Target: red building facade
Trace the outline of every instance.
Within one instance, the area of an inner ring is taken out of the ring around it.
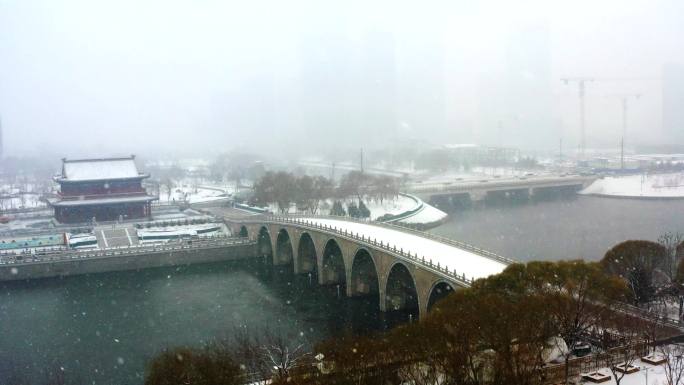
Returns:
[[[49,199],[49,204],[54,208],[56,220],[62,223],[80,223],[96,221],[109,221],[125,219],[148,218],[151,214],[151,202],[158,198],[147,194],[142,185],[142,180],[150,176],[139,172],[135,163],[135,156],[117,158],[69,160],[63,158],[62,173],[53,179],[61,186],[56,198]]]

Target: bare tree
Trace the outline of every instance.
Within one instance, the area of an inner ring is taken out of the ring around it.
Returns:
[[[303,343],[297,343],[290,345],[286,339],[281,335],[276,335],[268,332],[265,336],[261,346],[261,355],[265,364],[272,367],[275,375],[279,379],[286,379],[290,376],[290,371],[297,367],[300,361],[310,354],[305,352]]]
[[[242,360],[241,364],[247,372],[259,380],[266,379],[275,379],[284,380],[288,378],[292,370],[296,368],[310,355],[305,349],[306,343],[299,338],[291,338],[281,333],[268,330],[252,331],[245,329],[237,329],[233,334],[233,338],[225,343],[232,345],[238,357]]]
[[[610,328],[615,334],[615,340],[619,343],[619,347],[605,353],[607,364],[617,385],[619,385],[626,374],[634,369],[634,363],[640,357],[643,350],[644,341],[642,332],[645,322],[639,318],[623,313],[615,312],[612,316],[609,322]]]
[[[668,232],[661,235],[658,239],[658,243],[662,245],[666,250],[666,254],[660,270],[668,277],[670,281],[674,281],[676,277],[680,256],[677,255],[677,248],[684,240],[684,234],[677,232],[676,233]]]
[[[667,383],[667,385],[680,385],[684,384],[684,359],[682,359],[684,354],[684,348],[680,345],[664,345],[659,348],[659,350],[665,360],[664,366]]]

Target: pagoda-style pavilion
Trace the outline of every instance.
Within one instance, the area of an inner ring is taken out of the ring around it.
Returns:
[[[122,219],[145,218],[151,215],[151,202],[158,198],[147,194],[142,185],[142,180],[149,177],[149,174],[140,173],[135,163],[135,155],[129,157],[117,158],[72,160],[62,159],[63,163],[61,175],[56,175],[54,179],[60,186],[60,190],[55,198],[51,198],[47,201],[54,209],[56,220],[62,223],[75,223],[90,222],[94,219],[98,221],[109,221]]]

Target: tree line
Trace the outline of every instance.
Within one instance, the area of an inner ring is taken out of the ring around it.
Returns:
[[[602,336],[605,349],[626,341],[607,337],[599,331],[609,329],[624,335],[631,333],[645,339],[650,338],[645,320],[613,310],[614,303],[629,300],[630,293],[622,279],[605,273],[599,263],[589,263],[582,261],[557,262],[534,262],[512,265],[500,274],[476,281],[471,288],[456,291],[437,304],[423,321],[397,327],[382,335],[352,336],[331,339],[318,344],[308,353],[299,347],[287,347],[287,343],[241,343],[231,348],[224,346],[190,350],[182,348],[169,350],[156,357],[148,366],[147,385],[186,383],[211,384],[243,384],[255,370],[274,384],[398,384],[410,383],[415,385],[482,384],[507,384],[534,385],[546,382],[544,352],[559,347],[567,364],[573,350],[554,345],[559,341],[571,348],[594,332]]]
[[[390,176],[365,174],[359,171],[352,171],[344,175],[336,185],[331,179],[322,176],[296,175],[285,171],[276,172],[268,171],[254,183],[253,194],[250,204],[261,206],[272,204],[277,205],[279,212],[287,213],[292,205],[296,205],[298,211],[303,211],[312,214],[318,214],[324,200],[335,199],[328,214],[335,215],[349,215],[355,217],[369,217],[370,213],[363,199],[373,199],[382,203],[385,199],[395,198],[399,193],[399,180]],[[358,203],[350,202],[345,209],[341,201],[350,197],[356,199]]]
[[[619,362],[629,365],[649,351],[655,351],[658,341],[671,332],[666,325],[631,312],[624,304],[642,304],[669,291],[662,289],[681,283],[684,278],[684,264],[680,264],[684,244],[680,234],[665,234],[658,242],[629,241],[616,245],[598,262],[573,261],[537,262],[510,265],[502,273],[475,281],[471,288],[457,290],[435,305],[428,315],[419,322],[403,325],[379,335],[357,336],[350,335],[321,342],[309,351],[291,349],[278,357],[289,357],[261,372],[275,384],[349,384],[480,385],[499,384],[532,385],[568,381],[577,375],[577,370],[571,371],[574,348],[589,340],[598,350],[582,365],[593,365],[593,369],[608,366],[617,385],[625,375],[615,367]],[[684,379],[684,366],[670,361],[664,365],[669,384],[680,385]],[[156,370],[160,362],[175,360],[173,355],[160,355],[149,368],[148,378],[159,378],[160,373],[176,373],[171,370]],[[220,380],[195,383],[237,384],[245,381],[245,370],[234,370],[230,378],[221,376]],[[249,356],[234,349],[229,358],[238,369],[248,367]],[[560,356],[560,372],[549,370],[547,355],[555,348]],[[657,348],[668,357],[683,353],[666,346]],[[258,363],[266,357],[262,354],[250,356]],[[147,385],[174,383],[147,380]],[[670,283],[663,286],[655,285],[660,279]],[[191,365],[185,360],[176,365]]]
[[[609,250],[600,262],[605,271],[619,277],[625,281],[631,294],[631,301],[634,305],[654,310],[659,307],[661,308],[669,302],[676,302],[679,306],[679,319],[684,315],[684,292],[681,287],[684,282],[684,236],[679,233],[667,233],[660,236],[656,242],[641,240],[631,240],[620,243]]]
[[[600,262],[571,261],[518,263],[508,266],[502,273],[475,281],[471,287],[454,291],[434,306],[426,317],[418,322],[403,325],[381,334],[361,336],[348,335],[321,342],[308,351],[290,339],[260,340],[238,337],[233,345],[190,350],[170,350],[156,357],[148,367],[146,385],[179,383],[220,384],[238,384],[250,380],[247,375],[256,373],[276,384],[340,384],[487,385],[491,384],[536,385],[571,381],[581,371],[608,367],[615,382],[619,385],[625,374],[615,368],[619,364],[630,365],[648,352],[657,351],[671,359],[684,352],[669,346],[658,346],[658,342],[674,331],[663,323],[633,312],[625,304],[642,305],[662,295],[670,295],[672,286],[681,285],[684,274],[684,243],[680,234],[665,234],[658,242],[628,241],[611,248]],[[673,359],[663,366],[670,385],[680,385],[684,379],[684,364]],[[587,341],[594,345],[594,352],[584,360],[573,360],[575,349]],[[560,365],[549,367],[549,356],[554,350]]]

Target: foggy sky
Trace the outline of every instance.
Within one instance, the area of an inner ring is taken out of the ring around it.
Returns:
[[[424,1],[418,2],[366,1],[103,1],[0,0],[0,109],[7,155],[51,153],[68,156],[171,152],[209,154],[240,146],[271,151],[286,146],[299,153],[368,141],[378,146],[397,140],[501,145],[555,151],[561,138],[567,148],[577,147],[579,128],[577,86],[562,84],[561,76],[590,76],[598,79],[587,87],[587,147],[615,147],[622,125],[619,95],[641,93],[641,99],[630,101],[628,143],[659,144],[673,140],[662,128],[662,73],[664,64],[684,62],[684,2],[678,1],[482,1]]]

